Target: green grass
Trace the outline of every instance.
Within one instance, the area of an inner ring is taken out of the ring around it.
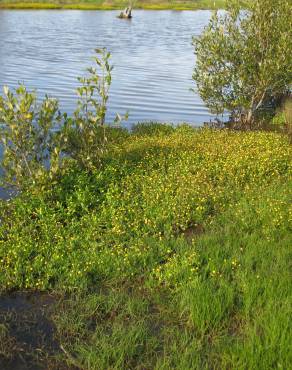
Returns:
[[[86,0],[82,1],[72,0],[59,1],[59,0],[46,1],[40,0],[36,1],[0,0],[0,8],[9,9],[69,9],[92,10],[113,10],[122,9],[128,5],[128,1],[112,0]],[[225,4],[225,0],[216,0],[215,2],[212,0],[183,0],[185,1],[153,0],[148,1],[142,0],[134,1],[134,8],[138,9],[161,10],[173,9],[174,10],[190,10],[205,9],[224,8]]]
[[[1,204],[0,249],[0,281],[3,294],[13,290],[39,290],[56,295],[56,300],[47,311],[47,316],[55,327],[55,338],[61,350],[54,353],[45,353],[39,360],[51,365],[50,369],[76,368],[85,370],[130,369],[290,369],[291,360],[291,290],[290,285],[291,257],[291,149],[288,139],[280,134],[260,132],[235,132],[226,130],[192,129],[186,126],[176,128],[153,124],[136,126],[131,134],[121,130],[113,130],[109,135],[110,149],[102,161],[102,167],[89,173],[77,169],[72,162],[56,183],[37,184],[14,200]],[[2,352],[9,358],[12,343],[8,319],[7,324],[0,328],[0,364]]]

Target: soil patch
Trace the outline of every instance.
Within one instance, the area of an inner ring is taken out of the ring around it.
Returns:
[[[59,364],[57,368],[54,363],[57,354],[61,352],[59,344],[55,337],[55,329],[54,325],[50,319],[50,307],[57,301],[55,296],[38,292],[15,292],[8,295],[4,295],[0,296],[0,370],[20,370],[67,369]]]

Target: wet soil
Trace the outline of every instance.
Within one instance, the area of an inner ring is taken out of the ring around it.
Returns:
[[[50,310],[58,298],[51,295],[37,292],[15,292],[8,295],[4,295],[0,296],[0,369],[3,370],[62,370],[68,369],[56,360],[61,351],[60,346],[56,338],[55,328],[53,323],[50,319]]]
[[[199,224],[196,224],[191,226],[185,230],[184,231],[182,234],[186,239],[189,242],[193,241],[191,240],[203,234],[204,232],[205,231],[203,226]]]

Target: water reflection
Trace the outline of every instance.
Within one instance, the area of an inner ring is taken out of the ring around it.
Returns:
[[[129,109],[130,117],[126,124],[128,127],[139,121],[151,120],[178,123],[185,122],[198,126],[212,117],[197,94],[190,92],[190,88],[194,87],[191,78],[195,60],[191,43],[193,35],[199,35],[211,16],[209,11],[135,11],[132,21],[124,21],[116,18],[117,11],[66,11],[0,10],[0,89],[4,84],[15,88],[19,82],[24,82],[29,89],[37,89],[41,97],[47,94],[59,98],[62,109],[70,113],[74,110],[76,98],[75,89],[77,85],[76,77],[83,75],[95,48],[106,46],[112,54],[112,61],[115,66],[113,73],[113,82],[110,97],[107,121],[113,120],[116,112],[123,114]],[[0,189],[0,197],[6,199],[11,196],[11,192]]]
[[[42,97],[46,93],[59,98],[63,109],[71,113],[74,108],[75,100],[76,76],[84,74],[84,70],[90,61],[94,48],[106,46],[112,53],[112,60],[115,66],[107,120],[112,120],[116,112],[131,111],[128,126],[138,121],[149,120],[170,121],[176,123],[184,121],[197,125],[209,119],[210,115],[199,97],[188,89],[194,86],[191,79],[194,62],[193,48],[191,44],[192,36],[200,34],[210,17],[210,11],[186,11],[182,12],[166,11],[135,11],[132,21],[124,21],[116,18],[116,11],[17,11],[1,10],[0,15],[0,86],[7,84],[15,87],[19,81],[24,83],[31,89],[36,88]]]

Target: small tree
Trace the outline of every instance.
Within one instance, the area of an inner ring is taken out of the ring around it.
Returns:
[[[95,67],[87,68],[88,75],[85,77],[79,77],[78,80],[81,85],[77,89],[78,98],[77,107],[72,117],[66,117],[64,125],[59,135],[61,144],[60,145],[68,155],[76,160],[78,164],[88,169],[94,168],[99,164],[101,155],[106,148],[107,141],[106,132],[106,115],[111,84],[113,67],[110,63],[111,54],[104,48],[95,50],[96,55],[93,59]],[[118,124],[123,120],[129,118],[127,113],[123,116],[117,114],[113,123]]]
[[[37,97],[35,93],[28,92],[24,85],[20,85],[16,90],[15,94],[10,91],[8,87],[4,87],[4,94],[0,98],[0,141],[4,148],[3,158],[0,164],[4,171],[6,185],[15,185],[19,188],[23,188],[27,184],[33,182],[41,176],[47,168],[55,172],[55,167],[58,163],[60,149],[53,144],[53,129],[61,122],[61,117],[57,100],[46,97],[40,104],[37,104]]]
[[[105,120],[110,88],[112,79],[111,74],[113,67],[109,64],[110,54],[106,49],[96,49],[97,56],[93,58],[97,68],[88,68],[89,76],[78,79],[81,85],[77,90],[78,95],[77,108],[71,118],[66,113],[60,114],[58,100],[46,97],[40,104],[35,93],[28,92],[25,86],[21,85],[13,92],[6,86],[2,97],[0,94],[0,144],[4,148],[3,158],[0,158],[0,166],[4,171],[4,177],[0,179],[7,186],[15,185],[19,189],[23,189],[40,180],[48,174],[52,178],[56,176],[63,167],[64,159],[74,159],[78,165],[89,170],[99,165],[101,155],[106,149],[106,124]],[[118,113],[114,121],[117,125],[123,119],[127,119],[127,114],[121,117]]]
[[[243,2],[239,0],[231,0],[227,8],[227,12],[221,13],[215,12],[201,36],[193,38],[197,61],[193,76],[200,95],[212,113],[221,114],[226,110],[231,112],[232,119],[242,125],[251,126],[261,108],[270,101],[284,94],[288,91],[292,81],[292,8],[289,0],[250,0]]]

